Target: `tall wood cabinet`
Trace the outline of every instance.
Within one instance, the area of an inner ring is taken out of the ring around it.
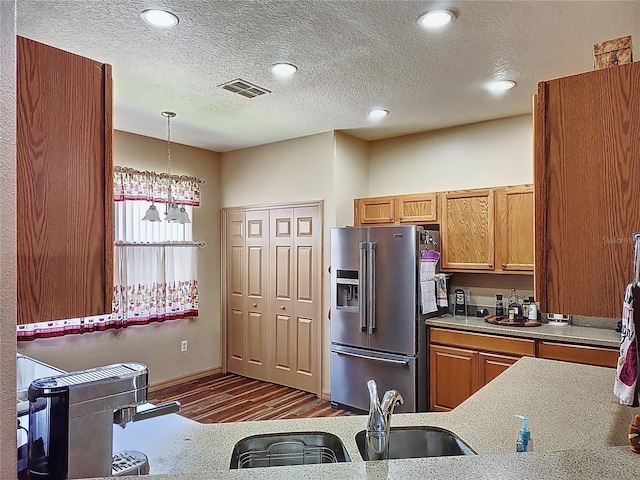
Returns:
[[[320,204],[300,204],[291,206],[230,209],[223,209],[224,256],[223,260],[225,303],[223,307],[226,321],[226,367],[228,371],[320,394],[321,291],[322,225]]]
[[[622,314],[622,299],[625,286],[631,281],[634,253],[632,234],[640,230],[640,103],[637,98],[640,87],[640,62],[635,62],[539,83],[535,101],[534,124],[535,159],[534,165],[535,201],[535,250],[536,254],[535,293],[542,311],[599,317],[620,318]]]
[[[110,313],[113,290],[112,82],[110,66],[18,36],[17,43],[17,182],[16,194],[17,230],[17,320],[19,324]]]

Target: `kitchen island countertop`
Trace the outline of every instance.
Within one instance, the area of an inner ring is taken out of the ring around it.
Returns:
[[[620,405],[612,393],[614,369],[524,357],[452,411],[444,413],[393,414],[391,426],[433,425],[450,430],[470,445],[479,455],[471,456],[362,462],[354,438],[356,433],[365,428],[366,416],[360,416],[215,424],[204,424],[161,417],[134,424],[117,437],[116,449],[136,449],[146,453],[150,461],[152,478],[174,479],[245,478],[271,479],[330,478],[334,480],[360,478],[526,478],[531,479],[640,478],[640,456],[631,452],[627,446],[627,428],[633,417],[639,410]],[[341,438],[351,459],[351,463],[229,470],[231,453],[236,442],[244,437],[257,434],[289,431],[321,431],[333,433]],[[515,443],[520,423],[515,414],[529,416],[534,448],[534,453],[514,454]]]
[[[490,334],[504,335],[508,336],[533,339],[549,340],[567,343],[614,348],[619,348],[621,335],[612,328],[608,329],[573,325],[564,326],[555,326],[544,323],[540,326],[534,327],[510,326],[496,325],[485,322],[482,318],[470,316],[462,316],[445,315],[428,319],[424,323],[429,327],[436,327]]]

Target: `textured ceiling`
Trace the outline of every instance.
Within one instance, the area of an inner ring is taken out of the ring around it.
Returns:
[[[120,130],[162,139],[166,138],[166,122],[159,112],[171,109],[179,114],[172,122],[172,141],[221,152],[333,130],[342,130],[368,141],[531,112],[531,105],[537,82],[593,69],[593,43],[630,34],[640,46],[640,1],[327,1],[315,0],[275,1],[152,0],[18,0],[18,34],[113,66],[114,92],[114,127]],[[437,31],[424,31],[415,23],[419,15],[432,8],[454,9],[458,17],[452,24]],[[178,26],[170,30],[157,30],[142,22],[139,12],[152,7],[170,10],[181,18]],[[216,85],[241,77],[273,92],[250,100],[222,89]],[[279,60],[294,63],[300,70],[288,81],[273,79],[267,67]],[[498,97],[482,88],[492,78],[513,78],[518,87]],[[387,108],[392,114],[378,122],[369,121],[366,114],[373,107]]]

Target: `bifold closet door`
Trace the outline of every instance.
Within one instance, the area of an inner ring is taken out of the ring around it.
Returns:
[[[246,235],[245,212],[231,212],[227,214],[226,231],[226,246],[227,266],[226,270],[227,302],[227,316],[226,320],[227,326],[227,371],[246,376],[247,371],[246,350],[246,336],[247,332],[246,309],[247,292],[246,271],[246,257],[245,253]]]
[[[317,392],[319,369],[318,361],[319,335],[319,314],[321,267],[321,225],[318,207],[298,207],[271,210],[270,217],[271,233],[271,310],[272,314],[271,333],[271,381],[307,391]]]
[[[269,259],[269,245],[270,241],[269,228],[269,210],[248,210],[246,214],[246,256],[247,262],[246,271],[247,281],[246,312],[246,347],[247,376],[263,380],[269,380],[268,354],[269,348],[269,272],[270,268]]]

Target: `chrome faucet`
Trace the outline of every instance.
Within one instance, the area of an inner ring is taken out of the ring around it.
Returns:
[[[400,393],[396,390],[389,390],[385,392],[382,403],[379,402],[376,382],[370,379],[367,383],[370,399],[370,408],[366,431],[366,450],[367,460],[383,460],[388,458],[389,452],[389,439],[391,415],[396,404],[403,404],[404,400]]]

